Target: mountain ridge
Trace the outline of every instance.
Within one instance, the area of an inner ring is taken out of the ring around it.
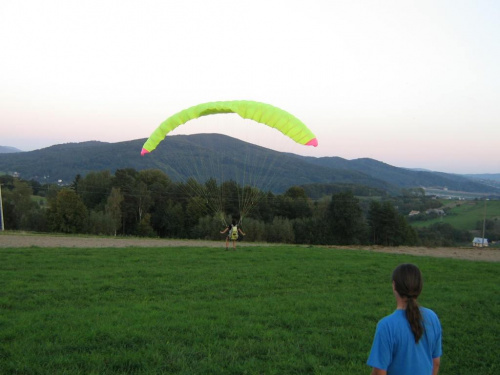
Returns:
[[[154,152],[143,157],[138,156],[145,139],[141,139],[112,143],[97,141],[66,143],[28,152],[0,154],[0,172],[9,173],[17,172],[22,179],[32,179],[42,182],[56,182],[71,183],[77,174],[84,175],[92,171],[110,170],[113,174],[117,169],[133,168],[139,171],[145,169],[161,169],[174,181],[186,180],[190,171],[198,161],[205,162],[196,179],[203,181],[216,174],[207,167],[209,159],[217,158],[217,173],[223,173],[225,178],[237,181],[238,173],[247,168],[251,168],[257,182],[255,186],[263,188],[269,172],[265,172],[263,166],[269,166],[273,162],[273,174],[278,183],[270,190],[282,192],[291,186],[320,183],[341,184],[355,184],[369,186],[395,193],[402,188],[425,187],[445,187],[449,189],[481,193],[500,194],[499,187],[460,175],[426,171],[418,171],[397,167],[369,158],[362,158],[349,160],[338,157],[312,157],[274,151],[220,134],[196,134],[168,136]]]
[[[24,152],[14,147],[6,146],[1,146],[0,144],[0,154],[7,153],[13,153]]]

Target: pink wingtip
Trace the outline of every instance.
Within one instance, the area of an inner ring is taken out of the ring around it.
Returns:
[[[316,138],[313,139],[306,143],[306,145],[311,146],[317,147],[318,146],[318,142]]]
[[[147,150],[143,148],[142,147],[141,156],[143,156],[148,153],[151,152]]]

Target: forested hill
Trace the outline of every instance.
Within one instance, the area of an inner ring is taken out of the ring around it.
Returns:
[[[348,160],[337,157],[333,157],[313,158],[309,157],[308,161],[313,164],[335,169],[342,168],[361,172],[367,175],[381,179],[393,185],[403,188],[423,186],[426,187],[446,187],[450,190],[484,193],[491,192],[500,192],[500,190],[483,181],[481,182],[474,178],[460,175],[426,171],[419,170],[419,171],[395,167],[373,159],[367,158]]]
[[[251,144],[221,134],[197,134],[167,137],[153,153],[140,157],[140,151],[146,139],[114,143],[108,143],[95,141],[63,144],[28,152],[0,154],[0,172],[9,173],[17,172],[21,178],[28,180],[34,179],[40,182],[56,182],[71,183],[77,174],[84,175],[92,171],[110,170],[113,174],[117,169],[132,168],[137,170],[152,169],[161,169],[174,181],[183,181],[190,177],[203,181],[217,174],[223,174],[225,180],[234,179],[244,171],[253,177],[256,187],[272,190],[279,193],[294,185],[319,184],[350,184],[363,185],[392,192],[401,188],[422,187],[446,187],[451,190],[499,194],[500,189],[460,176],[442,173],[414,171],[396,167],[371,159],[348,160],[336,157],[313,158],[278,152]],[[265,184],[271,179],[269,170],[272,170],[273,186]]]
[[[0,154],[7,153],[15,153],[22,152],[22,151],[16,148],[7,146],[0,146]]]

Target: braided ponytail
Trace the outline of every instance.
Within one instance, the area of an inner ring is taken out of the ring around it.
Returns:
[[[407,301],[406,314],[407,319],[409,323],[415,338],[415,342],[417,343],[423,334],[423,330],[424,330],[422,322],[422,317],[418,303],[413,297],[409,297]]]
[[[395,288],[398,293],[401,297],[406,297],[407,301],[406,310],[406,317],[409,323],[415,338],[415,342],[418,343],[423,334],[424,330],[422,322],[422,317],[418,303],[416,299],[422,291],[423,282],[420,270],[414,264],[400,264],[393,272],[392,278],[394,282]]]

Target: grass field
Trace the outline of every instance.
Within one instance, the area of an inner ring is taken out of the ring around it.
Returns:
[[[499,263],[477,262],[353,251],[287,246],[269,248],[263,246],[227,252],[217,248],[106,248],[96,249],[34,248],[0,249],[0,374],[367,374],[371,370],[365,365],[377,321],[395,308],[390,282],[390,273],[401,262],[415,262],[424,274],[425,284],[420,303],[438,312],[443,326],[442,374],[500,374],[499,340],[500,334],[500,267]]]
[[[482,222],[485,216],[485,210],[484,201],[458,201],[447,204],[451,207],[447,215],[432,220],[412,222],[412,226],[420,227],[424,226],[428,226],[434,223],[439,222],[448,223],[457,229],[466,230],[471,230],[476,229],[476,222]],[[486,219],[500,219],[500,200],[496,201],[487,201],[486,206]]]

